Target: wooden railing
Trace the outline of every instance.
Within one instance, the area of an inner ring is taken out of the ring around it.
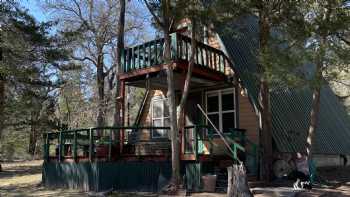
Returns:
[[[130,48],[125,49],[123,52],[123,60],[122,60],[124,72],[128,72],[134,70],[146,68],[163,64],[164,62],[163,57],[164,43],[164,39],[158,39]],[[225,54],[222,51],[200,42],[197,42],[195,61],[195,65],[206,68],[223,73],[225,73],[225,68],[229,65],[229,61]],[[192,53],[191,50],[191,38],[178,33],[172,33],[171,36],[171,59],[174,61],[189,61]]]
[[[55,158],[55,160],[62,161],[66,159],[72,159],[76,161],[82,158],[91,161],[98,159],[104,159],[109,161],[113,160],[115,156],[119,155],[124,147],[124,145],[131,144],[135,141],[139,141],[133,134],[140,131],[144,132],[146,131],[151,133],[154,130],[170,130],[170,127],[102,127],[98,128],[79,129],[45,133],[43,136],[44,142],[43,152],[44,160],[48,161],[51,158]],[[168,139],[160,139],[164,141]]]
[[[203,155],[199,147],[199,141],[201,141],[203,147],[204,142],[207,146],[206,148],[209,152],[209,154],[212,154],[213,144],[215,138],[219,138],[214,129],[206,125],[195,125],[191,126],[186,126],[184,130],[184,154],[194,155],[196,160],[198,160],[199,156]],[[246,148],[246,151],[244,152],[246,161],[244,161],[249,172],[248,173],[252,175],[256,175],[257,171],[258,161],[259,154],[257,145],[250,141],[246,136],[246,129],[232,128],[227,131],[223,133],[225,138],[235,140],[233,141],[239,142],[242,146]],[[231,144],[233,150],[234,149],[235,143]],[[231,155],[228,151],[227,154]],[[249,161],[247,160],[249,157]],[[238,155],[235,156],[238,157]]]

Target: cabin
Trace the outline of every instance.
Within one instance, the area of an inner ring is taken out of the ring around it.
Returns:
[[[118,76],[122,86],[121,99],[126,102],[126,86],[140,87],[146,90],[135,125],[126,125],[126,112],[123,108],[124,125],[119,127],[90,128],[56,132],[49,132],[44,135],[44,149],[43,184],[50,187],[65,187],[99,191],[111,189],[118,190],[157,191],[165,185],[171,176],[171,146],[169,138],[169,115],[167,97],[167,81],[165,69],[169,66],[173,67],[176,93],[176,103],[180,100],[191,53],[188,24],[185,21],[179,25],[179,31],[171,33],[171,64],[165,64],[162,58],[164,39],[157,39],[123,50],[123,72]],[[221,27],[203,28],[203,35],[198,42],[188,99],[184,111],[184,125],[179,129],[181,170],[187,189],[191,191],[203,191],[203,176],[216,175],[216,191],[224,192],[227,186],[227,167],[238,159],[242,160],[246,167],[249,180],[258,180],[261,173],[261,157],[263,153],[260,149],[261,115],[257,107],[258,99],[257,66],[254,52],[258,45],[258,22],[254,16],[247,16]],[[277,86],[271,89],[272,128],[274,153],[274,161],[290,159],[292,154],[305,151],[306,134],[311,106],[311,90],[307,87],[294,89]],[[350,155],[350,120],[346,111],[329,86],[324,85],[321,95],[321,110],[319,127],[315,136],[314,148],[316,164],[325,162],[322,158],[329,158],[330,162],[339,161],[339,155]],[[234,151],[230,151],[212,125],[219,130]],[[207,119],[198,106],[204,110],[210,120]]]

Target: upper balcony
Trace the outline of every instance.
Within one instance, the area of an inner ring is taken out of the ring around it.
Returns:
[[[162,79],[166,76],[160,72],[170,65],[165,65],[163,60],[164,38],[150,41],[140,45],[125,49],[122,57],[123,73],[119,75],[119,79],[127,82],[131,85],[144,87],[144,79],[149,78],[153,84],[157,84],[160,86],[165,86],[166,80]],[[203,43],[197,42],[197,54],[195,57],[195,64],[192,73],[193,86],[200,86],[213,85],[213,83],[221,82],[225,80],[229,70],[230,62],[224,53],[220,50]],[[175,80],[183,79],[183,73],[187,72],[189,62],[191,55],[191,38],[174,32],[171,36],[171,57]]]

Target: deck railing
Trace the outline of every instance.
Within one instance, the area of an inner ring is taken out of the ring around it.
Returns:
[[[164,63],[163,56],[164,43],[164,39],[157,39],[142,44],[134,47],[128,48],[123,51],[122,60],[124,72],[128,72],[134,70],[146,68],[163,64]],[[197,42],[195,61],[195,65],[206,68],[223,73],[225,73],[225,68],[229,65],[229,61],[225,54],[220,50],[200,42]],[[171,37],[171,59],[174,61],[189,61],[192,53],[191,50],[191,38],[178,33],[174,33],[170,35]]]
[[[109,161],[115,159],[115,156],[119,155],[123,148],[128,148],[125,145],[131,144],[140,140],[132,134],[141,131],[150,133],[155,130],[169,130],[169,127],[102,127],[98,128],[79,129],[45,133],[43,136],[44,140],[44,158],[47,162],[50,158],[54,158],[61,162],[65,159],[72,159],[76,161],[80,159],[87,159],[91,161],[95,159],[104,159]],[[120,143],[122,138],[122,144]]]

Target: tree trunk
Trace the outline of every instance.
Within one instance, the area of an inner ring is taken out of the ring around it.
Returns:
[[[249,187],[247,179],[246,172],[244,168],[243,164],[237,165],[236,164],[227,168],[228,172],[228,183],[227,196],[230,197],[253,197],[253,195],[250,190]]]
[[[29,140],[28,149],[28,153],[32,156],[34,156],[35,152],[35,148],[37,141],[37,127],[36,123],[37,121],[36,112],[31,112],[31,124]]]
[[[268,82],[265,76],[264,69],[262,64],[258,67],[263,71],[260,77],[259,102],[259,106],[262,126],[261,131],[261,143],[263,150],[262,164],[263,180],[267,181],[267,182],[271,181],[272,175],[272,161],[273,157],[272,138],[272,116],[270,106],[270,100],[269,87]],[[269,22],[266,15],[264,13],[260,13],[260,46],[259,50],[260,54],[258,55],[263,55],[268,47],[268,41],[270,34],[270,29]]]
[[[318,58],[316,64],[315,78],[314,79],[312,101],[312,106],[310,114],[310,123],[308,131],[306,146],[306,150],[308,159],[311,160],[312,158],[312,149],[313,139],[317,128],[319,116],[320,106],[320,98],[322,82],[322,71],[323,63],[322,59],[324,55],[324,51],[320,51],[318,55]],[[321,45],[323,45],[324,41],[321,41]]]
[[[118,25],[118,30],[117,28],[118,35],[116,53],[116,66],[115,70],[117,75],[123,72],[121,61],[122,57],[122,53],[124,49],[124,37],[125,17],[125,4],[126,4],[125,0],[121,0],[119,1],[120,5],[120,9]],[[116,81],[115,90],[115,104],[114,121],[113,125],[116,126],[121,125],[122,121],[121,112],[122,107],[123,109],[123,104],[122,99],[118,99],[121,95],[121,83],[117,77]]]
[[[179,131],[177,125],[176,101],[175,98],[175,87],[172,63],[171,60],[171,46],[170,31],[169,33],[170,27],[170,0],[165,0],[164,3],[163,13],[164,25],[163,29],[164,37],[164,61],[167,66],[166,70],[167,76],[167,83],[168,87],[167,94],[169,110],[170,118],[170,127],[172,154],[172,173],[171,184],[176,187],[176,188],[172,188],[176,190],[178,186],[181,180],[180,175],[180,158]]]
[[[312,105],[311,113],[310,114],[310,124],[309,126],[307,139],[306,146],[307,156],[310,160],[312,157],[312,148],[313,140],[317,126],[318,122],[320,107],[320,88],[318,87],[313,90]]]
[[[2,131],[4,127],[4,123],[5,117],[4,118],[5,96],[5,91],[6,83],[4,77],[0,75],[0,143],[2,139]],[[0,163],[0,173],[2,170],[1,164]]]
[[[4,111],[5,105],[5,92],[6,84],[5,80],[3,76],[0,76],[0,141],[2,138],[2,131],[4,127],[4,119],[5,121],[4,113],[5,109]]]
[[[178,116],[180,117],[177,117],[178,121],[178,126],[179,130],[180,128],[182,129],[184,117],[182,116],[184,115],[183,112],[184,106],[186,105],[187,99],[189,92],[190,84],[192,75],[193,65],[194,67],[195,56],[197,55],[196,46],[197,42],[196,41],[196,23],[194,19],[191,20],[192,26],[192,31],[191,36],[192,34],[191,45],[191,52],[192,52],[188,66],[186,77],[184,83],[184,85],[183,90],[180,102],[178,108]]]
[[[103,64],[102,55],[99,55],[97,63],[97,80],[98,98],[98,106],[97,123],[97,127],[101,127],[104,126],[104,113],[105,109],[104,92],[104,71]],[[101,132],[97,132],[99,133],[100,136],[101,134]]]

